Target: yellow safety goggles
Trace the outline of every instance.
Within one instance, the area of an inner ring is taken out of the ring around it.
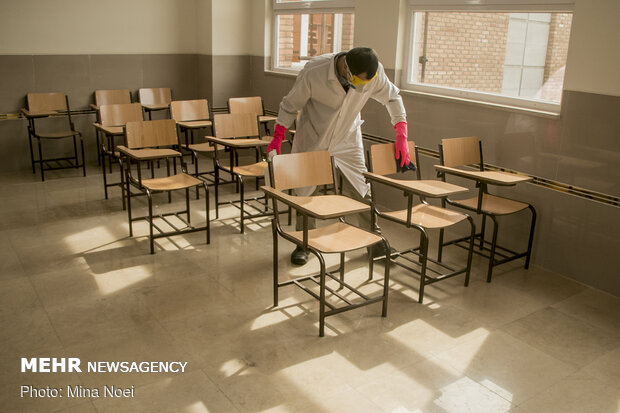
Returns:
[[[355,87],[359,87],[367,84],[371,82],[377,75],[376,72],[375,74],[372,78],[365,80],[359,78],[359,77],[355,75],[351,75],[349,78],[350,83]]]

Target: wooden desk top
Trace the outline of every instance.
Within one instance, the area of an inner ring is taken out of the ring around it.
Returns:
[[[498,185],[510,186],[518,183],[531,181],[533,178],[527,176],[504,172],[496,171],[483,171],[467,170],[439,165],[433,165],[437,170],[458,176],[475,180],[480,182]]]
[[[182,155],[180,153],[174,150],[170,149],[156,149],[152,148],[138,149],[130,149],[124,146],[118,146],[117,149],[122,153],[128,156],[137,160],[148,160],[169,157],[179,157]]]
[[[104,126],[99,123],[93,123],[93,126],[97,129],[105,134],[114,136],[123,135],[123,127],[121,126]]]
[[[233,148],[248,148],[260,146],[268,146],[270,142],[256,138],[227,139],[220,138],[208,136],[205,136],[205,139],[211,142],[225,146]]]
[[[395,188],[429,197],[437,197],[437,198],[449,196],[455,194],[469,191],[469,189],[467,188],[452,184],[438,180],[401,180],[384,176],[369,172],[365,172],[364,176],[372,180],[391,186]]]
[[[279,200],[294,207],[303,213],[321,219],[330,219],[353,214],[369,211],[370,206],[345,196],[339,195],[299,196],[289,195],[283,192],[267,186],[260,187],[266,194],[270,195]]]
[[[57,111],[53,111],[35,112],[30,112],[28,109],[22,108],[21,111],[26,117],[45,117],[60,114],[64,112]]]

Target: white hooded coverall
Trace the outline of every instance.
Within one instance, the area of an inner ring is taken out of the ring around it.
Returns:
[[[360,112],[370,97],[384,105],[388,111],[393,125],[406,119],[406,112],[397,88],[387,77],[380,62],[377,71],[377,76],[369,83],[356,89],[352,87],[346,92],[338,80],[335,69],[335,54],[327,54],[316,57],[306,64],[299,74],[293,87],[281,102],[277,122],[288,129],[300,112],[292,149],[293,153],[323,150],[328,150],[334,158],[336,166],[361,196],[365,197],[369,189],[363,176],[366,171],[365,160],[360,126],[363,122],[360,116]],[[314,189],[310,188],[304,193],[297,193],[308,196]]]

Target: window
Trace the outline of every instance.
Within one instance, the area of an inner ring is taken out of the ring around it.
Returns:
[[[353,3],[349,0],[315,0],[311,1],[291,0],[274,0],[275,29],[274,34],[274,49],[272,64],[273,69],[298,71],[313,57],[323,54],[348,50],[353,47],[354,22]]]
[[[407,89],[430,93],[559,113],[572,18],[571,11],[538,10],[530,10],[533,6],[527,4],[511,5],[507,11],[499,10],[493,7],[493,0],[486,2],[484,9],[467,6],[455,11],[453,5],[444,10],[438,7],[427,10],[415,0],[411,0],[411,38],[409,50],[409,62],[404,81]]]

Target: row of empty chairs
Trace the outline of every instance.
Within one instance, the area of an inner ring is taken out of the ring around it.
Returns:
[[[426,285],[463,274],[465,287],[469,282],[473,252],[489,258],[487,281],[491,281],[493,267],[524,256],[527,269],[531,256],[536,214],[532,205],[487,193],[489,184],[507,186],[530,180],[527,176],[484,170],[482,159],[482,147],[477,137],[467,138],[443,139],[440,148],[440,165],[434,165],[440,173],[441,180],[421,180],[418,151],[413,142],[409,144],[417,166],[416,179],[399,179],[394,161],[394,144],[374,145],[371,149],[371,172],[364,174],[372,186],[372,202],[370,206],[339,195],[322,195],[308,197],[294,196],[285,191],[299,187],[325,185],[334,185],[333,165],[327,151],[274,156],[270,166],[271,186],[262,186],[263,191],[273,200],[274,217],[272,221],[273,235],[273,284],[274,306],[278,306],[278,288],[295,284],[319,300],[319,335],[324,336],[325,317],[377,302],[382,302],[382,316],[386,317],[390,266],[395,263],[419,276],[418,302],[423,302]],[[377,216],[418,231],[420,236],[418,245],[399,251],[390,248],[386,239],[379,234],[347,224],[344,217],[369,210],[372,214],[372,229]],[[278,237],[282,237],[316,256],[319,261],[319,273],[280,282],[278,271]],[[380,259],[384,264],[383,287],[375,289],[373,296],[360,290],[364,283],[357,287],[345,282],[345,253],[367,247],[369,254],[369,284],[373,279],[373,262]],[[497,245],[498,222],[496,217],[517,213],[528,208],[532,214],[527,249],[523,252],[515,252]],[[380,208],[376,196],[380,185],[405,194],[407,201],[407,208],[394,210]],[[280,220],[278,203],[283,203],[301,213],[304,224],[302,231],[286,231]],[[443,248],[450,245],[460,245],[468,252],[461,266],[447,265],[442,258]],[[474,180],[477,188],[476,196],[458,200],[454,196],[471,192],[468,188],[446,182],[446,174]],[[465,221],[468,235],[444,242],[444,231]],[[429,257],[430,230],[439,230],[439,244],[437,260]],[[338,219],[335,223],[311,229],[306,225],[308,217],[319,219]],[[449,204],[482,217],[482,230],[476,234],[474,220],[469,214],[446,208]],[[323,254],[340,254],[340,266],[328,271]],[[490,218],[494,223],[492,241],[485,241],[485,218]],[[382,244],[385,252],[384,257],[373,257],[371,245]],[[430,205],[428,199],[440,199],[441,206]],[[475,239],[480,241],[479,247],[475,249]]]
[[[84,177],[86,173],[84,147],[82,135],[76,128],[72,120],[68,96],[62,92],[30,93],[26,96],[27,108],[22,109],[22,113],[27,119],[31,165],[35,174],[37,164],[40,168],[41,180],[45,181],[45,171],[68,168],[82,168]],[[153,111],[167,110],[171,117],[176,120],[181,133],[185,135],[185,146],[193,142],[193,134],[195,130],[210,127],[212,115],[208,102],[201,100],[199,109],[182,104],[173,104],[171,88],[142,88],[137,91],[141,110],[150,121]],[[257,120],[264,128],[265,132],[269,134],[268,123],[274,121],[275,117],[265,115],[262,99],[258,96],[250,97],[230,98],[228,102],[229,113],[255,113]],[[100,110],[101,106],[115,104],[132,104],[131,90],[127,89],[115,89],[113,90],[96,90],[94,94],[95,102],[89,106],[97,112],[97,123],[101,124]],[[49,148],[44,142],[60,141],[66,139],[73,140],[73,155],[66,154],[66,147],[58,145],[61,149]],[[96,134],[98,158],[98,164],[105,163],[103,157],[109,154],[109,151],[102,151],[99,130]],[[65,117],[67,125],[59,125],[59,117]]]

